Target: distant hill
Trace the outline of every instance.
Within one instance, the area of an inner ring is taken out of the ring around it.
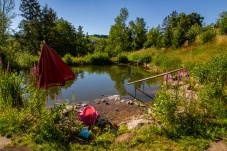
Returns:
[[[89,37],[91,41],[96,42],[101,39],[107,39],[108,37],[108,35],[101,35],[93,34],[95,35],[90,35]]]
[[[92,36],[100,38],[108,38],[108,35],[101,35],[96,34],[92,35]]]

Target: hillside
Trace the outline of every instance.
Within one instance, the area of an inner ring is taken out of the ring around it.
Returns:
[[[179,59],[181,61],[181,65],[179,66],[183,66],[195,64],[203,64],[211,60],[212,57],[216,55],[221,54],[222,55],[227,54],[227,37],[225,36],[218,36],[211,42],[203,45],[197,40],[193,45],[189,46],[185,45],[181,48],[177,49],[167,48],[158,49],[154,48],[142,49],[138,51],[130,53],[128,58],[133,58],[133,56],[138,55],[142,55],[147,54],[152,56],[152,60],[150,64],[152,66],[157,66],[157,62],[164,62],[168,61],[164,59],[162,60],[158,60],[164,56],[170,59],[171,60],[175,59]],[[167,68],[168,70],[168,66],[163,66],[163,68]],[[173,67],[169,69],[173,69],[177,67]],[[165,63],[169,65],[171,64]]]

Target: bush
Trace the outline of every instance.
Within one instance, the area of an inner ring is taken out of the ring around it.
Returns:
[[[117,61],[120,63],[127,63],[128,61],[128,57],[126,55],[118,54],[117,57]]]
[[[66,54],[63,58],[63,60],[66,64],[70,66],[73,65],[73,59],[71,55],[70,54]]]
[[[141,56],[140,55],[138,62],[138,63],[143,64],[143,63],[147,64],[151,62],[152,59],[150,55],[146,54],[145,54]]]
[[[215,37],[216,37],[216,33],[214,29],[210,27],[211,28],[206,29],[205,31],[201,33],[201,37],[200,37],[202,45],[203,44],[205,44],[209,42],[212,42]]]
[[[208,86],[212,88],[209,90],[213,91],[209,93],[210,98],[219,98],[224,99],[226,95],[226,92],[224,91],[227,84],[227,56],[225,55],[219,55],[212,58],[211,62],[207,63],[203,65],[197,66],[193,69],[193,73],[192,71],[193,76],[197,77],[202,84],[206,84]]]
[[[93,54],[89,54],[85,56],[85,61],[89,64],[98,65],[111,64],[112,62],[108,55],[109,54],[103,53],[95,53]]]
[[[137,62],[138,62],[139,58],[139,55],[135,54],[133,54],[132,57],[132,61]]]
[[[163,85],[156,96],[155,100],[156,104],[151,106],[152,111],[153,109],[153,114],[162,126],[162,131],[170,137],[174,137],[181,138],[187,136],[189,136],[213,139],[220,136],[225,136],[227,132],[225,129],[226,125],[227,111],[226,101],[227,95],[226,90],[227,76],[227,56],[217,56],[212,59],[212,61],[204,65],[196,65],[194,69],[191,72],[193,77],[191,77],[189,83],[193,83],[193,81],[200,85],[197,87],[198,93],[198,98],[190,99],[187,97],[185,90],[182,91],[178,86]],[[198,78],[200,80],[195,80]]]

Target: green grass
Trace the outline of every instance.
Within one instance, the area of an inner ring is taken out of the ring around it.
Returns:
[[[142,49],[138,51],[134,52],[128,53],[128,57],[130,61],[131,61],[135,60],[135,56],[140,56],[144,54],[151,55],[152,59],[151,63],[149,64],[152,66],[158,66],[156,63],[157,59],[161,58],[159,57],[164,55],[166,59],[160,60],[163,64],[158,68],[165,69],[170,69],[168,70],[179,68],[179,66],[182,67],[186,66],[190,64],[204,64],[210,61],[213,56],[220,54],[227,54],[227,38],[224,36],[217,36],[213,42],[202,45],[198,40],[193,44],[195,45],[188,46],[184,45],[182,48],[176,49],[167,48],[158,49],[154,48]],[[174,58],[180,59],[181,64],[180,62],[176,65],[172,65],[175,63],[170,61],[175,59]]]
[[[78,135],[82,125],[74,121],[78,112],[69,112],[69,126],[62,125],[63,117],[61,113],[66,104],[60,105],[55,105],[53,109],[49,110],[44,107],[47,99],[47,94],[45,90],[36,88],[33,83],[28,84],[14,73],[5,72],[5,68],[0,70],[0,134],[14,139],[13,145],[20,145],[27,146],[35,150],[120,150],[173,150],[177,151],[186,150],[190,150],[194,151],[207,149],[209,143],[218,138],[223,139],[227,137],[227,108],[226,104],[227,94],[226,88],[227,62],[227,45],[225,37],[217,37],[215,42],[203,45],[197,43],[189,47],[185,46],[177,50],[167,49],[162,49],[158,50],[152,48],[126,54],[129,60],[136,59],[136,56],[151,56],[151,65],[159,65],[160,68],[164,68],[168,69],[177,68],[186,64],[191,64],[190,73],[193,78],[184,81],[191,85],[192,89],[198,92],[198,99],[188,103],[186,98],[178,96],[179,87],[172,87],[176,93],[169,93],[170,86],[168,85],[160,90],[155,100],[156,105],[152,104],[150,107],[153,112],[150,116],[155,118],[155,123],[146,124],[141,128],[133,130],[129,130],[124,126],[120,127],[118,133],[114,133],[108,129],[104,132],[92,133],[91,139],[82,142]],[[109,57],[105,54],[100,54],[96,54],[88,55],[83,58],[75,58],[69,55],[64,57],[64,61],[72,65],[80,64],[88,62],[96,64],[102,64],[109,63]],[[131,132],[135,134],[134,138],[125,142],[119,143],[115,142],[116,137],[127,132]],[[181,112],[177,111],[179,106],[183,106],[185,110]],[[196,84],[202,85],[202,88],[192,88]],[[22,66],[26,63],[21,60],[17,63]],[[27,62],[31,65],[34,58]],[[20,54],[27,58],[31,58],[24,54]]]

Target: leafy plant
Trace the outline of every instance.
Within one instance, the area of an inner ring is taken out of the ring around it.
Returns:
[[[112,62],[109,57],[108,54],[104,53],[96,53],[92,54],[89,54],[85,56],[85,59],[88,64],[99,65],[107,64],[111,64]]]
[[[156,104],[151,107],[158,121],[162,128],[165,133],[169,137],[179,138],[187,136],[200,137],[207,139],[213,139],[219,135],[225,135],[227,131],[223,130],[223,126],[225,127],[226,123],[221,122],[226,119],[227,112],[225,87],[226,87],[226,62],[227,64],[226,56],[217,56],[212,59],[212,61],[204,65],[200,65],[195,67],[191,73],[200,80],[203,85],[198,88],[198,99],[190,99],[186,97],[185,91],[181,92],[181,89],[177,86],[163,85],[161,89],[158,93],[155,100]],[[198,80],[196,84],[200,84]]]
[[[11,74],[8,70],[9,67],[5,70],[0,67],[0,84],[1,82],[0,89],[0,107],[7,105],[14,107],[18,107],[23,105],[22,96],[21,83],[22,85],[23,79],[19,77],[15,74]]]
[[[128,57],[127,56],[122,54],[118,54],[117,57],[117,61],[120,63],[124,63],[128,62]]]
[[[140,55],[138,62],[139,63],[143,63],[147,64],[151,62],[152,59],[150,55],[146,54],[145,54],[141,56]]]
[[[202,32],[201,35],[200,40],[201,38],[201,43],[204,44],[208,43],[209,42],[213,41],[216,36],[216,33],[212,26],[210,26],[212,25],[208,26],[204,29],[206,30]]]
[[[71,55],[70,54],[66,54],[63,58],[63,61],[67,63],[66,64],[70,65],[68,66],[73,65],[73,60]]]

